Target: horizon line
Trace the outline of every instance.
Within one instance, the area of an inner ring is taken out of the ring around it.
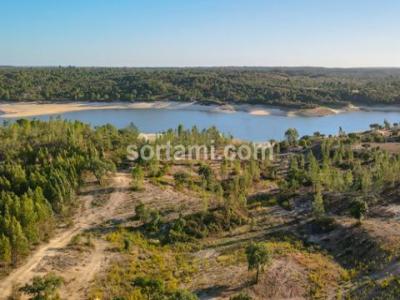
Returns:
[[[207,68],[298,68],[321,69],[400,69],[400,66],[331,66],[309,65],[198,65],[176,66],[129,66],[123,65],[119,66],[115,65],[114,66],[110,65],[60,65],[24,65],[0,64],[0,68],[121,68],[144,69],[184,69]]]

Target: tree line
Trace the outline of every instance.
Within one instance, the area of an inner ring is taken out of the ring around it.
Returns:
[[[400,102],[400,71],[396,69],[349,69],[297,68],[163,68],[90,68],[67,67],[39,68],[1,67],[0,72],[0,100],[17,101],[149,101],[161,100],[196,101],[206,103],[255,103],[297,107],[314,107],[318,105],[342,106],[350,103],[359,104],[395,104]]]

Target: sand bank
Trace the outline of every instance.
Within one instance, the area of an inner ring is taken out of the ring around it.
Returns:
[[[233,113],[238,111],[247,112],[254,115],[267,115],[271,114],[270,110],[264,107],[248,105],[232,105],[228,104],[224,105],[202,105],[195,102],[187,102],[187,103],[168,101],[157,101],[155,102],[140,102],[130,103],[116,102],[110,103],[88,102],[54,103],[23,102],[19,103],[0,103],[0,113],[2,118],[19,118],[46,115],[55,115],[70,112],[90,110],[119,109],[162,109],[185,110],[191,110],[221,113]]]
[[[308,109],[304,109],[292,110],[288,112],[287,116],[291,117],[295,116],[310,117],[321,117],[325,116],[332,115],[349,112],[359,111],[361,109],[360,108],[353,105],[349,105],[347,106],[339,109],[335,109],[328,107],[326,107],[322,106]]]
[[[341,113],[359,110],[359,107],[350,106],[340,109],[334,109],[326,107],[320,107],[309,109],[290,110],[274,107],[260,105],[240,104],[210,105],[204,105],[194,102],[156,101],[154,102],[136,102],[132,103],[120,102],[101,103],[99,102],[81,102],[59,103],[43,103],[33,102],[11,103],[0,103],[0,113],[2,118],[19,118],[46,115],[55,115],[70,112],[90,110],[119,109],[162,109],[185,110],[190,110],[221,113],[245,112],[255,116],[265,116],[269,115],[313,117],[324,116]]]
[[[121,109],[163,109],[186,110],[191,110],[213,112],[231,113],[242,109],[238,109],[234,106],[230,105],[223,105],[219,106],[215,105],[203,105],[193,102],[185,102],[187,103],[168,101],[157,101],[155,102],[136,102],[132,103],[120,102],[105,103],[95,102],[82,102],[60,103],[46,103],[32,102],[10,103],[0,103],[0,116],[3,118],[19,118],[46,115],[55,115],[70,112],[90,110]]]
[[[257,115],[261,116],[270,115],[270,112],[266,110],[253,110],[248,113],[252,115]]]

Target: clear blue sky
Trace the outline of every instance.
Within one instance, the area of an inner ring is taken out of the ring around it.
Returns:
[[[0,65],[72,65],[95,66],[212,66],[216,65],[301,66],[335,66],[339,67],[368,66],[400,66],[400,1],[396,0],[197,0],[0,0]]]

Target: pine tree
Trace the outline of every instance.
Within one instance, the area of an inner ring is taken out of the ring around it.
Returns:
[[[0,237],[0,262],[5,263],[7,264],[11,262],[11,245],[9,239],[3,234],[1,234]]]
[[[367,202],[361,199],[356,199],[352,204],[350,210],[350,214],[360,222],[361,222],[369,210]]]
[[[344,177],[344,181],[345,187],[347,190],[351,189],[351,188],[353,185],[353,175],[351,171],[349,170],[345,172]]]
[[[224,200],[224,191],[222,186],[219,182],[218,184],[216,184],[215,188],[215,192],[217,200],[218,205],[222,205]]]
[[[315,193],[312,207],[313,209],[313,213],[314,217],[318,220],[322,218],[325,214],[325,210],[324,203],[321,191],[321,189],[318,185]]]
[[[226,159],[224,159],[221,164],[220,167],[220,175],[222,179],[225,179],[228,174],[228,163]]]
[[[21,205],[20,222],[23,229],[25,235],[30,243],[34,243],[38,242],[39,238],[39,236],[37,224],[37,215],[35,211],[34,204],[31,198],[26,194],[24,194],[21,198]]]
[[[361,174],[361,190],[365,193],[366,193],[371,190],[372,182],[371,173],[368,171],[364,169],[363,170]]]
[[[51,233],[54,228],[54,218],[51,206],[45,198],[43,194],[42,189],[38,186],[30,195],[34,203],[35,210],[37,218],[36,227],[37,225],[40,240],[47,240]]]
[[[137,166],[133,168],[131,173],[132,175],[132,186],[133,190],[138,191],[143,190],[144,173],[142,168],[141,166]]]
[[[258,181],[260,178],[260,169],[258,165],[257,161],[252,159],[251,161],[250,159],[249,170],[249,171],[252,181]]]
[[[261,272],[266,264],[269,263],[270,259],[271,259],[271,255],[268,248],[262,243],[252,243],[246,248],[245,252],[247,257],[248,267],[248,269],[251,270],[255,269],[256,271],[256,283],[258,283],[259,277],[260,272]]]
[[[315,189],[317,184],[319,184],[320,178],[319,179],[320,168],[317,160],[313,154],[313,153],[314,152],[310,151],[307,156],[308,166],[308,177],[314,188]]]
[[[11,218],[10,238],[12,253],[12,262],[15,266],[16,265],[19,257],[24,255],[28,253],[29,248],[28,246],[28,242],[23,232],[22,228],[20,224],[15,217]]]
[[[298,131],[294,128],[289,128],[285,133],[285,137],[290,146],[291,144],[292,146],[297,144],[297,141],[299,137]]]

